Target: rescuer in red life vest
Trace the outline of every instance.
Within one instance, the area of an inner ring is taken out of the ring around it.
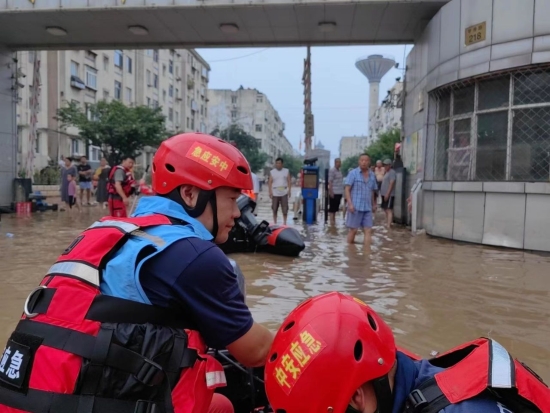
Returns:
[[[265,385],[268,398],[274,411],[289,413],[533,413],[550,413],[550,391],[538,376],[517,360],[513,360],[506,350],[494,340],[482,338],[460,346],[431,360],[423,360],[396,347],[392,330],[371,308],[361,301],[348,295],[332,292],[309,299],[290,313],[276,334],[265,369]]]
[[[129,198],[135,190],[135,181],[131,171],[135,161],[134,158],[127,156],[120,165],[118,165],[111,170],[107,186],[109,196],[108,201],[110,215],[116,217],[127,217],[127,207],[129,204]]]
[[[224,243],[240,212],[236,202],[242,189],[252,189],[249,164],[240,151],[222,140],[205,134],[189,133],[175,136],[162,142],[153,159],[152,172],[153,189],[157,195],[141,198],[132,218],[104,217],[86,230],[67,247],[47,273],[40,285],[30,293],[24,305],[24,313],[0,356],[0,413],[111,413],[228,413],[234,410],[229,400],[213,390],[225,384],[224,367],[207,352],[207,348],[226,349],[245,367],[263,366],[274,336],[269,330],[254,322],[239,285],[239,280],[229,260],[216,244]]]

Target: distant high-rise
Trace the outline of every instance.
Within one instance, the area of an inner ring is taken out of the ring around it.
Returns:
[[[379,92],[379,85],[382,78],[391,68],[395,66],[395,60],[389,57],[385,57],[381,55],[371,55],[365,58],[361,58],[356,61],[356,66],[368,79],[370,85],[369,94],[369,119],[371,119],[378,106]]]

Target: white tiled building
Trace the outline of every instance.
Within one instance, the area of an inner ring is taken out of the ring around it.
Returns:
[[[339,156],[341,159],[343,161],[348,158],[359,154],[363,152],[367,146],[369,138],[365,136],[347,136],[340,139],[339,152]]]
[[[386,132],[392,129],[397,128],[401,129],[402,122],[401,119],[402,115],[403,87],[403,82],[396,82],[390,90],[390,92],[385,98],[382,103],[374,112],[369,121],[369,133],[367,146],[376,141],[381,133]]]
[[[98,147],[88,146],[79,137],[77,128],[72,127],[62,130],[54,118],[57,109],[72,101],[83,107],[104,100],[118,99],[128,105],[147,105],[152,107],[161,106],[166,117],[166,128],[173,132],[196,131],[206,132],[207,126],[206,94],[210,68],[206,61],[194,50],[176,49],[162,50],[99,50],[18,52],[18,64],[25,77],[19,80],[23,86],[19,91],[19,99],[17,108],[18,128],[20,139],[19,151],[20,167],[23,154],[28,150],[29,97],[30,91],[28,85],[32,84],[32,70],[35,57],[41,59],[41,107],[38,116],[36,152],[34,167],[39,169],[47,165],[48,159],[58,159],[60,155],[69,156],[87,155],[93,165],[102,156]],[[154,148],[147,148],[138,163],[143,166],[151,163]]]
[[[255,137],[261,146],[261,150],[269,155],[267,163],[272,164],[278,156],[295,153],[292,145],[284,135],[285,125],[278,113],[265,95],[255,89],[246,89],[242,87],[235,91],[227,89],[208,89],[208,131],[210,132],[216,129],[222,130],[233,124],[241,126],[245,132]]]

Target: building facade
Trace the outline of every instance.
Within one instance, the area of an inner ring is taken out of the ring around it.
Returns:
[[[402,125],[402,119],[403,83],[398,81],[388,92],[383,101],[374,112],[369,121],[369,134],[367,142],[367,146],[376,141],[381,133],[387,132],[395,128],[401,129]]]
[[[293,154],[294,150],[284,133],[285,125],[278,113],[266,96],[256,89],[245,88],[241,87],[237,90],[221,89],[208,89],[208,133],[217,130],[222,130],[234,124],[239,126],[247,133],[255,137],[263,151],[269,156],[267,163],[271,166],[277,157],[287,154]]]
[[[330,162],[330,158],[331,154],[329,150],[325,149],[325,148],[321,141],[317,142],[313,150],[312,148],[308,156],[310,158],[318,158],[316,165],[319,167],[319,172],[321,177],[324,177],[325,171],[326,170],[330,169],[331,165]]]
[[[56,110],[71,102],[84,108],[99,101],[117,99],[130,106],[146,105],[152,107],[161,107],[166,119],[166,128],[173,132],[206,131],[207,117],[206,97],[210,67],[195,50],[168,49],[164,50],[99,50],[18,52],[19,67],[26,77],[20,80],[31,84],[34,59],[39,58],[41,62],[41,96],[34,168],[39,169],[47,165],[48,159],[57,160],[63,155],[76,157],[86,155],[94,166],[102,156],[100,148],[88,144],[81,139],[75,127],[62,128],[55,118]],[[20,165],[28,148],[29,98],[29,88],[23,86],[20,90],[17,108],[17,119],[20,145],[17,158]],[[151,165],[154,148],[147,148],[137,162],[139,166]]]
[[[347,158],[358,155],[364,152],[369,143],[369,137],[365,136],[349,136],[340,138],[339,151],[339,156],[343,162]]]
[[[546,0],[452,0],[443,7],[430,22],[407,58],[404,140],[401,147],[404,164],[409,173],[407,192],[418,178],[424,180],[417,210],[413,219],[431,235],[462,241],[531,250],[550,251],[550,221],[547,214],[550,209],[550,40],[550,3]]]

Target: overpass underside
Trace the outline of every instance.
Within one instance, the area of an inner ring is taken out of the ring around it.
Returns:
[[[313,45],[389,44],[412,43],[436,13],[449,0],[330,1],[306,0],[298,1],[270,0],[36,0],[0,1],[0,43],[13,50],[50,49],[84,49],[200,47],[286,46]],[[67,35],[55,36],[45,30],[49,27],[63,28]],[[145,27],[147,34],[137,35],[128,30],[133,26]],[[223,31],[221,25],[234,25]]]

